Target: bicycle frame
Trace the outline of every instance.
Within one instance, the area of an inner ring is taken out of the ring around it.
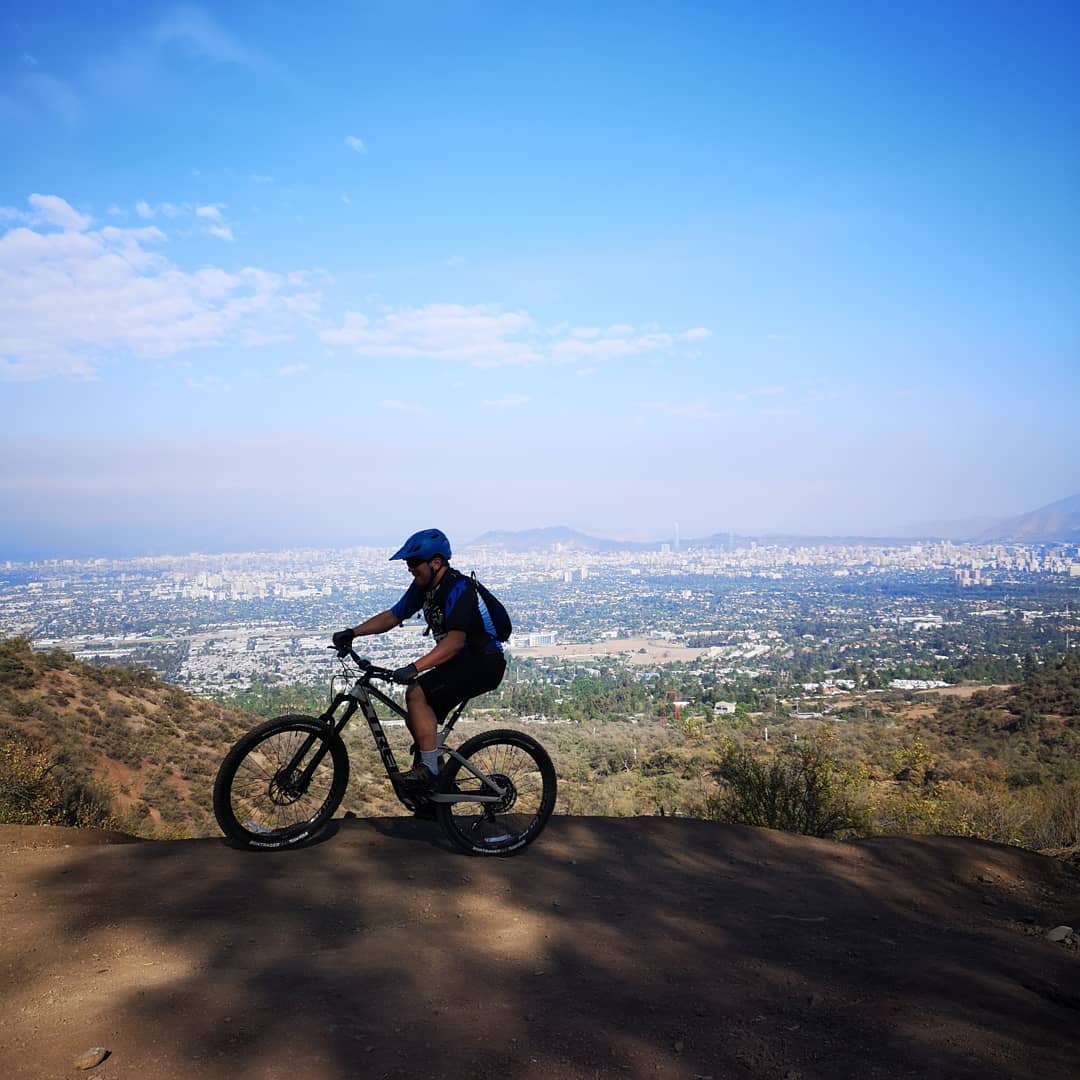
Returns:
[[[317,719],[339,736],[358,710],[362,712],[367,722],[388,777],[399,798],[408,806],[412,796],[402,793],[396,778],[401,772],[373,703],[373,697],[384,704],[403,719],[407,719],[407,711],[392,698],[370,683],[371,678],[389,679],[392,674],[389,670],[376,667],[350,651],[351,657],[363,672],[350,688],[333,696],[329,706]],[[491,794],[429,793],[423,797],[429,802],[448,803],[462,802],[497,803],[506,796],[506,791],[455,750],[445,745],[445,741],[467,704],[467,699],[455,708],[437,735],[436,750],[456,759],[462,767],[478,779]],[[288,786],[304,791],[328,750],[328,744],[324,742],[306,767]],[[316,738],[310,735],[281,772],[286,777],[293,777]],[[346,708],[339,718],[335,714],[344,703]],[[352,677],[343,663],[342,667],[346,677]]]

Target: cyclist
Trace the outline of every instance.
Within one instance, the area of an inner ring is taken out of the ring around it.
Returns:
[[[470,579],[450,566],[451,546],[445,534],[439,529],[425,529],[411,535],[389,561],[404,560],[413,580],[405,593],[392,607],[355,626],[334,633],[332,643],[340,651],[350,648],[355,637],[385,633],[421,610],[436,643],[429,652],[394,672],[394,681],[406,685],[407,723],[422,760],[398,779],[418,792],[430,789],[438,772],[436,729],[456,704],[496,688],[505,674],[506,660],[490,617]]]

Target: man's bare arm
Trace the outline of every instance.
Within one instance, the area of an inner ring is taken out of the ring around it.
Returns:
[[[352,629],[355,636],[368,636],[383,633],[395,628],[401,624],[402,620],[396,617],[391,610],[386,610],[368,619]]]

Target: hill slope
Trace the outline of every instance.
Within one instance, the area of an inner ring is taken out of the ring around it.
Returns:
[[[451,854],[434,824],[402,819],[347,819],[320,845],[279,855],[240,854],[213,840],[119,843],[115,836],[51,829],[0,827],[0,1055],[8,1075],[37,1080],[68,1074],[75,1056],[94,1045],[111,1051],[93,1077],[327,1080],[332,1077],[468,1077],[472,1080],[620,1077],[901,1078],[1066,1078],[1080,1055],[1078,948],[1048,940],[1047,929],[1080,918],[1080,878],[1064,864],[1029,852],[971,840],[932,838],[831,843],[770,831],[667,818],[557,818],[527,855],[507,861],[477,861]]]
[[[64,805],[82,800],[101,804],[126,830],[144,835],[201,835],[214,830],[208,801],[213,779],[226,747],[243,731],[252,726],[251,718],[169,687],[145,669],[83,664],[64,652],[33,652],[25,639],[0,640],[0,744],[41,746],[62,789]],[[0,755],[0,765],[9,759]]]
[[[1047,505],[1031,512],[998,522],[982,532],[977,538],[978,542],[1009,541],[1021,543],[1057,542],[1072,543],[1080,542],[1080,493]]]

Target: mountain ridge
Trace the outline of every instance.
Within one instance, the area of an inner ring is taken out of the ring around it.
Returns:
[[[1080,493],[1010,518],[981,517],[969,519],[933,522],[897,529],[886,535],[837,534],[833,535],[778,532],[751,534],[717,531],[707,536],[678,541],[679,548],[717,548],[746,546],[752,543],[787,545],[812,544],[857,545],[861,544],[894,545],[921,541],[1047,543],[1080,543]],[[559,549],[570,552],[599,553],[655,550],[663,544],[676,544],[673,537],[644,541],[620,540],[593,536],[564,525],[556,525],[517,530],[490,530],[463,545],[465,549],[481,547],[496,548],[512,553]]]

